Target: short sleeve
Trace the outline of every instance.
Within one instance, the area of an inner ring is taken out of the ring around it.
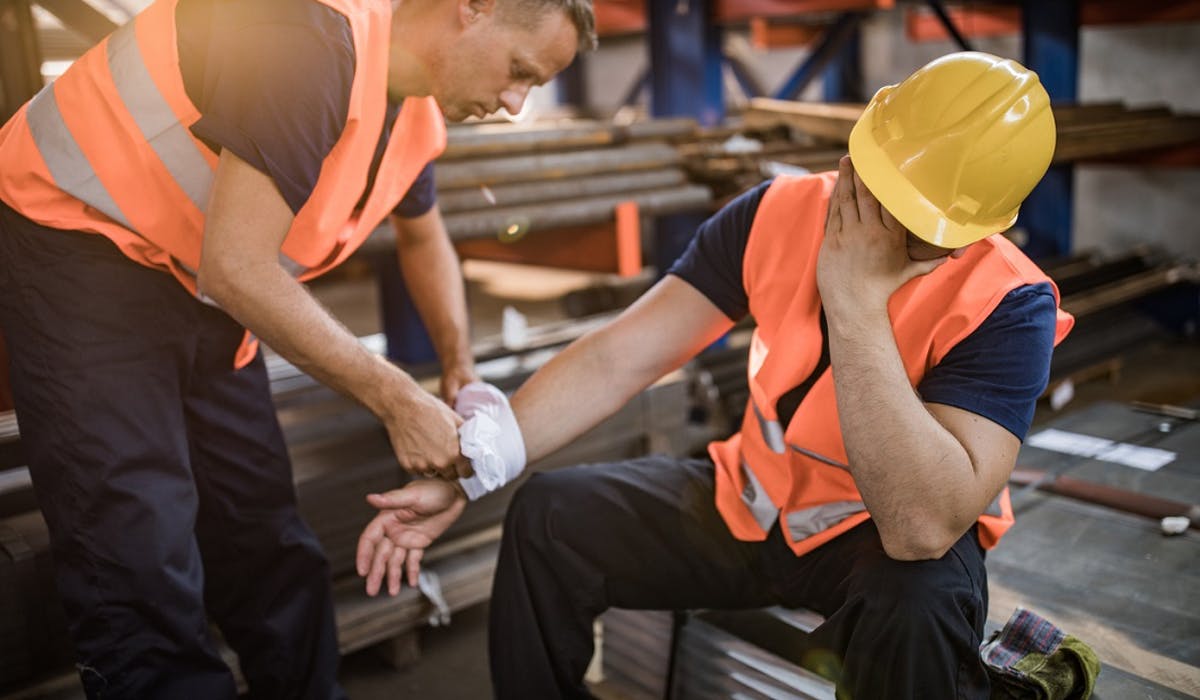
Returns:
[[[999,424],[1023,440],[1031,425],[1036,402],[1048,385],[1050,361],[1054,343],[1057,306],[1051,285],[1043,283],[1019,287],[1008,294],[978,329],[952,349],[941,362],[930,370],[917,387],[923,401],[948,405],[972,412]]]
[[[401,201],[394,210],[395,215],[405,218],[414,218],[424,215],[433,207],[437,200],[436,195],[434,169],[433,163],[428,163],[411,185]]]
[[[257,0],[219,4],[213,9],[204,47],[187,48],[187,28],[181,27],[181,61],[202,61],[203,70],[189,69],[186,74],[200,78],[187,87],[202,116],[190,129],[197,137],[215,147],[229,150],[271,178],[294,213],[300,210],[315,188],[321,165],[344,129],[355,66],[355,57],[350,29],[345,18],[329,7],[310,0]]]
[[[689,246],[668,272],[688,283],[703,294],[732,320],[738,321],[749,312],[748,296],[743,283],[743,260],[752,225],[762,198],[772,181],[767,181],[738,196],[701,225]]]

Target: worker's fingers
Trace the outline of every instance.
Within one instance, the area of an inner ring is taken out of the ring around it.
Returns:
[[[880,205],[881,220],[882,224],[891,231],[907,235],[907,228],[897,220],[887,208]]]
[[[423,557],[424,549],[415,549],[410,551],[407,561],[408,584],[414,588],[418,586],[418,580],[420,569],[420,563]]]
[[[396,548],[391,554],[388,561],[387,571],[388,593],[391,597],[399,593],[401,581],[404,570],[404,564],[407,551],[402,548]]]
[[[408,489],[398,489],[380,494],[367,494],[367,503],[378,510],[390,510],[411,508],[417,504],[419,497],[415,490]]]
[[[378,595],[387,567],[388,560],[392,553],[394,547],[390,540],[384,539],[376,545],[372,560],[371,567],[367,577],[366,586],[367,595],[373,596]]]
[[[852,177],[855,187],[856,201],[859,218],[864,224],[881,224],[880,203],[865,185],[855,171]]]
[[[843,156],[839,162],[839,173],[837,186],[834,195],[839,211],[840,218],[843,225],[851,224],[859,221],[859,215],[854,184],[854,173],[849,156]]]
[[[455,464],[456,478],[467,478],[474,475],[473,467],[469,459],[460,455],[456,460]]]
[[[358,541],[355,560],[356,566],[356,571],[359,576],[366,576],[369,571],[372,556],[378,543],[384,539],[384,532],[383,521],[386,515],[380,515],[373,519],[364,529]]]

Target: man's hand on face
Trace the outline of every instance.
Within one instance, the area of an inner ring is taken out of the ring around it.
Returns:
[[[401,581],[405,573],[410,586],[416,586],[424,551],[462,514],[467,499],[457,483],[435,479],[412,481],[402,489],[367,496],[367,503],[381,511],[364,529],[359,539],[356,557],[356,568],[358,575],[366,577],[366,592],[373,597],[378,593],[386,576],[388,593],[393,596],[399,593]]]
[[[823,305],[830,317],[847,318],[856,315],[887,315],[887,303],[892,293],[910,279],[934,270],[946,260],[945,256],[930,260],[914,261],[909,257],[906,243],[908,232],[879,202],[854,171],[849,156],[843,156],[839,164],[839,176],[830,200],[825,236],[820,250],[817,268],[817,282]]]

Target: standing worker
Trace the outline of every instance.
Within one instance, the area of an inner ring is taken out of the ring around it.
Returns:
[[[776,179],[743,195],[706,222],[671,273],[613,323],[578,340],[534,375],[512,399],[518,430],[503,431],[487,450],[513,469],[567,444],[658,378],[683,364],[749,312],[757,322],[747,362],[750,397],[740,432],[709,447],[709,459],[650,458],[537,473],[515,494],[507,515],[491,604],[490,653],[495,694],[504,699],[586,697],[583,676],[592,654],[592,620],[607,608],[667,609],[805,606],[826,617],[808,639],[845,698],[988,698],[988,683],[978,649],[987,612],[984,555],[1014,522],[1005,484],[1048,377],[1051,350],[1068,332],[1073,320],[1057,308],[1058,292],[1043,272],[998,233],[1014,224],[1019,205],[1045,172],[1054,150],[1055,128],[1047,94],[1034,74],[1015,62],[980,53],[960,53],[937,59],[899,84],[879,90],[855,126],[838,172]],[[381,512],[360,538],[358,565],[374,592],[386,575],[390,588],[430,542],[456,518],[473,486],[434,479],[369,499]],[[500,426],[509,424],[502,395],[485,408]]]
[[[235,698],[236,686],[209,633],[209,615],[238,655],[252,696],[267,698],[341,698],[336,678],[338,654],[327,561],[297,512],[292,475],[257,338],[320,381],[366,404],[385,425],[399,463],[411,473],[456,474],[458,417],[404,372],[367,351],[300,284],[340,264],[391,214],[403,272],[443,364],[442,398],[452,402],[459,386],[474,378],[460,270],[437,208],[430,163],[446,145],[445,121],[520,109],[531,87],[544,83],[595,42],[590,0],[159,0],[107,38],[25,105],[0,131],[0,322],[10,348],[13,392],[35,491],[49,527],[59,591],[66,609],[83,685],[90,698]]]

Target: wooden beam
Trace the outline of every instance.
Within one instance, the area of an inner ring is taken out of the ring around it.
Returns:
[[[748,128],[768,128],[782,123],[814,136],[847,144],[851,130],[864,110],[864,105],[846,105],[800,102],[767,98],[758,98],[750,100],[750,105],[744,114],[744,120]]]

